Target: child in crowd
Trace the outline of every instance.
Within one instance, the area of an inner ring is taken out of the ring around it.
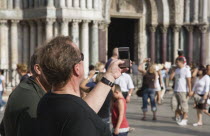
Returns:
[[[128,135],[129,127],[128,122],[126,118],[126,107],[127,109],[126,100],[124,98],[119,85],[115,85],[114,89],[113,96],[114,97],[113,100],[111,109],[112,115],[113,132],[113,136],[126,136]]]

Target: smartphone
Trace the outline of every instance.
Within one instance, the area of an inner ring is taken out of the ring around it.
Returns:
[[[119,54],[119,59],[124,60],[122,61],[126,62],[118,66],[121,68],[129,68],[130,70],[130,48],[128,47],[120,47],[118,48]]]

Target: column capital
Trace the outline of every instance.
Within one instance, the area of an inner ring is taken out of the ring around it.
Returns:
[[[64,18],[63,19],[59,19],[59,22],[63,23],[67,23],[72,21],[72,19]]]
[[[205,24],[206,25],[200,25],[198,26],[200,31],[202,32],[200,33],[206,33],[208,29],[209,25]]]
[[[55,22],[56,19],[54,18],[47,18],[46,21],[49,22]]]
[[[149,28],[150,32],[156,32],[157,25],[150,25]]]
[[[102,21],[100,22],[99,23],[99,29],[100,29],[104,30],[108,28],[109,24],[109,23]]]
[[[29,20],[28,22],[30,26],[34,26],[35,25],[35,21],[33,20]]]
[[[20,22],[20,20],[11,20],[12,25],[13,24],[16,24]]]
[[[168,29],[168,25],[163,25],[161,26],[160,27],[162,33],[167,33]]]
[[[48,18],[44,21],[48,24],[52,24],[57,20],[53,18],[52,18]]]
[[[88,20],[82,20],[83,23],[90,23],[92,21]]]
[[[98,25],[100,21],[96,20],[94,20],[92,21],[94,25]]]
[[[181,26],[182,25],[174,25],[173,28],[173,32],[180,32]]]
[[[189,32],[193,32],[194,28],[194,26],[192,25],[185,25],[186,30]]]
[[[7,22],[7,20],[0,20],[0,24],[6,24]]]

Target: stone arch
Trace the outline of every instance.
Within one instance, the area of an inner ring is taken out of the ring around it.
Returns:
[[[171,11],[170,10],[168,1],[172,1],[170,0],[158,0],[160,1],[156,1],[158,10],[158,22],[159,24],[168,25],[170,22],[170,15]]]
[[[145,3],[146,1],[147,11],[148,15],[149,15],[148,19],[148,23],[152,25],[154,25],[158,24],[158,13],[157,6],[155,0],[146,0]]]
[[[168,2],[170,9],[170,23],[173,24],[183,24],[184,18],[184,1],[182,0],[168,0]]]

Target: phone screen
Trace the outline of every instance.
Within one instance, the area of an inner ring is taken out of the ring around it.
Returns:
[[[130,68],[130,51],[129,47],[120,47],[118,48],[119,52],[119,59],[123,60],[124,62],[125,60],[125,63],[120,65],[120,68]]]

